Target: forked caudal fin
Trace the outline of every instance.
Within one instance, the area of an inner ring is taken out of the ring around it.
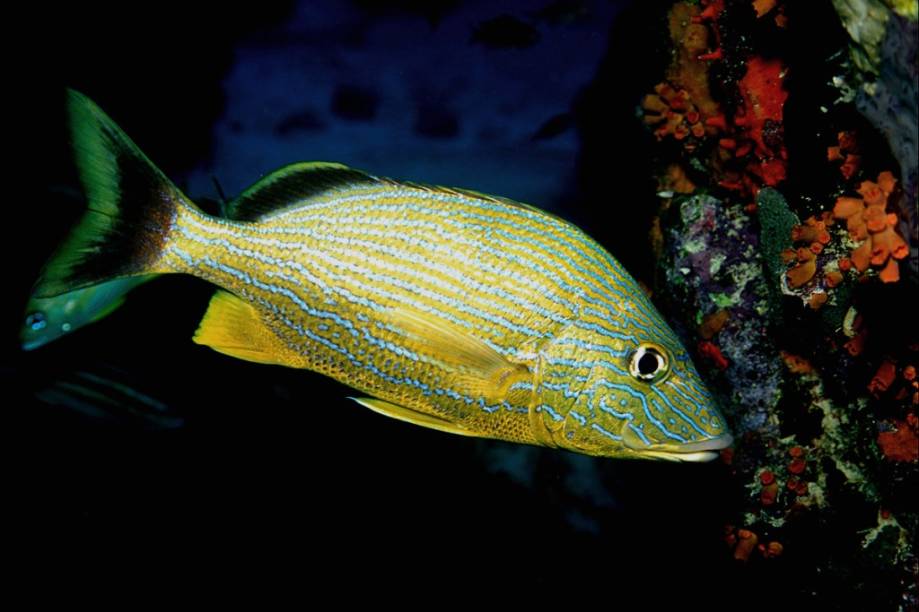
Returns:
[[[88,210],[77,226],[45,267],[34,293],[35,297],[49,297],[116,278],[163,271],[156,266],[167,240],[173,220],[179,207],[194,206],[152,163],[108,116],[88,98],[74,90],[68,90],[67,103],[76,164],[88,203]]]

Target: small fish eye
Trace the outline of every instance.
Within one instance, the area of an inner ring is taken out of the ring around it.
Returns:
[[[654,344],[648,343],[642,343],[633,354],[630,361],[629,368],[631,375],[639,380],[647,382],[653,382],[661,379],[668,372],[669,362],[665,349]]]
[[[25,324],[31,331],[39,331],[47,326],[47,319],[43,312],[37,311],[26,316]]]

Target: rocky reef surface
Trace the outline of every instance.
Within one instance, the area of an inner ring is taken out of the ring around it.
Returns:
[[[913,308],[917,278],[916,3],[838,0],[822,8],[792,2],[707,0],[673,3],[669,13],[673,60],[662,80],[642,101],[642,117],[655,140],[660,208],[651,237],[658,257],[657,299],[696,350],[699,363],[733,423],[737,444],[721,456],[736,483],[734,518],[725,525],[725,548],[751,577],[780,576],[803,595],[845,607],[846,598],[875,602],[879,609],[917,609],[916,508],[910,500],[919,483],[919,385],[916,374],[919,352]],[[803,58],[809,30],[818,24],[828,35]]]

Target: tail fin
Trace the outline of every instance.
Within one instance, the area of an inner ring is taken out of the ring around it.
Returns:
[[[121,277],[158,272],[156,266],[167,240],[172,223],[180,207],[193,205],[153,164],[103,111],[85,96],[73,90],[68,90],[68,107],[76,164],[88,203],[87,213],[46,266],[35,290],[35,297],[48,297]]]

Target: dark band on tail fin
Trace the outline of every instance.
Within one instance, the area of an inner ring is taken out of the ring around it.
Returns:
[[[164,247],[178,206],[193,206],[185,197],[150,161],[108,116],[88,98],[70,89],[68,93],[68,107],[76,164],[88,202],[88,212],[47,265],[34,293],[39,297],[48,297],[115,278],[156,272],[156,264]]]

